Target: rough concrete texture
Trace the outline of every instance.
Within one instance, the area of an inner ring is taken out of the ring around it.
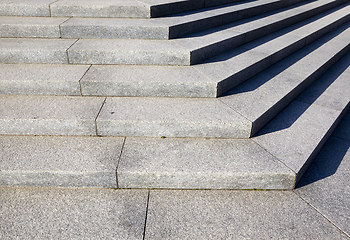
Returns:
[[[314,24],[308,20],[300,24],[280,31],[239,47],[233,50],[209,59],[202,64],[195,65],[195,68],[202,72],[217,82],[218,82],[218,94],[220,95],[224,93],[275,63],[288,55],[304,46],[307,41],[315,40],[319,37],[335,28],[333,24],[341,19],[346,19],[350,15],[349,12],[345,12],[343,8],[328,15],[321,21]],[[314,34],[319,28],[324,29],[323,33],[318,35]],[[349,9],[345,6],[345,10]]]
[[[150,18],[150,7],[138,1],[134,0],[102,0],[98,1],[94,0],[59,0],[50,5],[51,15],[57,17],[57,16],[78,17],[125,17],[130,18],[128,17]]]
[[[0,76],[0,94],[23,95],[81,95],[79,81],[83,76],[90,66],[76,65],[67,65],[33,64],[30,65],[26,64],[0,64],[0,72],[2,73]]]
[[[290,170],[268,153],[250,140],[212,139],[138,138],[127,138],[123,151],[118,169],[118,181],[119,187],[126,188],[166,188],[189,189],[290,189],[294,188],[295,173]]]
[[[121,152],[124,139],[120,138],[82,137],[55,137],[51,136],[47,137],[37,136],[0,136],[0,148],[2,153],[0,157],[0,182],[1,186],[57,187],[100,187],[117,188],[116,174],[116,170]]]
[[[68,63],[67,55],[66,50],[77,40],[71,39],[49,39],[11,38],[0,38],[0,63],[46,63],[57,64]]]
[[[57,189],[33,188],[1,188],[0,191],[0,238],[5,240],[14,238],[23,239],[143,239],[143,235],[146,212],[148,191],[138,190],[124,190],[82,189],[61,190]]]
[[[306,167],[308,162],[312,161],[315,156],[324,143],[323,139],[327,139],[329,135],[329,131],[334,131],[333,126],[341,115],[341,112],[336,110],[330,109],[315,105],[311,105],[296,101],[293,102],[278,115],[257,134],[257,136],[252,139],[278,159],[282,161],[287,166],[300,175],[303,174],[302,170]]]
[[[75,64],[127,64],[150,65],[190,65],[190,53],[185,49],[179,45],[173,44],[169,41],[153,40],[140,40],[132,39],[128,40],[124,39],[103,39],[99,40],[95,39],[81,39],[71,47],[68,51],[69,62]]]
[[[0,98],[1,125],[0,134],[13,135],[96,135],[95,120],[105,98],[93,98],[88,97],[84,98],[76,97],[61,97],[23,96],[12,96],[2,95]]]
[[[39,17],[41,18],[35,17],[7,17],[1,16],[0,19],[1,24],[0,27],[0,37],[4,37],[15,38],[20,37],[27,38],[25,37],[52,38],[61,38],[60,29],[59,25],[69,18],[65,18]]]
[[[99,135],[108,136],[136,136],[159,137],[163,136],[170,137],[205,137],[228,138],[248,138],[251,128],[251,123],[246,119],[216,99],[190,98],[148,98],[108,97],[97,119],[97,130]]]
[[[325,216],[329,220],[350,236],[350,199],[350,189],[349,185],[350,177],[350,141],[333,137],[329,139],[325,146],[310,167],[299,184],[295,192]],[[349,123],[347,123],[347,128],[349,131]]]
[[[259,191],[255,192],[251,191],[151,191],[150,196],[147,220],[145,239],[291,239],[349,239],[331,224],[324,217],[320,215],[306,203],[292,192]]]
[[[107,18],[72,18],[60,26],[62,38],[107,38],[112,39],[116,38],[133,39],[168,39],[169,33],[169,29],[167,25],[160,22],[156,20],[150,19],[146,20],[142,19],[119,19],[115,18],[111,19]]]
[[[252,135],[253,135],[274,117],[308,86],[327,70],[330,65],[339,60],[341,56],[345,54],[349,45],[348,41],[343,41],[343,36],[350,36],[350,31],[345,29],[344,33],[340,30],[316,40],[313,44],[309,45],[243,83],[227,93],[220,99],[248,119],[253,122],[253,126]],[[347,73],[343,72],[349,61],[347,56],[339,61],[339,63],[334,66],[332,71],[327,72],[323,77],[324,80],[319,80],[316,82],[325,81],[333,81],[342,73],[342,79],[338,79],[335,88],[329,89],[330,93],[322,93],[328,96],[333,94],[333,98],[337,96],[333,93],[341,88],[346,91],[346,81]],[[315,97],[319,97],[327,86],[327,83],[322,86],[309,88],[308,92]],[[345,104],[333,109],[342,110]],[[324,100],[332,104],[328,97],[323,97]],[[347,103],[348,99],[344,97],[343,102]],[[303,94],[304,98],[307,96]],[[311,104],[312,102],[306,102]]]
[[[216,83],[192,67],[170,66],[140,66],[126,65],[98,66],[93,65],[81,81],[82,95],[121,96],[135,96],[144,97],[148,96],[167,97],[216,97]]]
[[[56,1],[54,0],[33,0],[29,1],[21,0],[1,0],[0,3],[0,15],[5,16],[50,16],[50,10],[49,5],[54,2]]]

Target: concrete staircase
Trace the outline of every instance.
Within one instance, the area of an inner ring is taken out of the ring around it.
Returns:
[[[102,1],[92,0],[0,0],[0,153],[0,186],[30,186],[136,188],[215,189],[293,189],[349,108],[350,90],[350,0],[322,0],[312,1],[290,0],[221,1],[207,0],[106,0]]]

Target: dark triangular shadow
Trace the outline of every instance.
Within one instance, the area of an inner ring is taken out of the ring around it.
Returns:
[[[327,142],[323,148],[300,181],[296,188],[300,188],[323,179],[327,178],[336,173],[345,156],[348,151],[349,153],[350,145],[350,141],[333,137],[331,137]]]

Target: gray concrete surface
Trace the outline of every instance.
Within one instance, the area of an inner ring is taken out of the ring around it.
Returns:
[[[15,95],[81,95],[80,86],[79,82],[89,68],[89,65],[63,65],[57,64],[53,65],[47,64],[0,64],[0,72],[2,73],[0,76],[0,94]]]
[[[205,137],[228,138],[248,138],[252,123],[216,99],[194,98],[168,98],[108,97],[97,119],[97,131],[99,135],[106,136],[118,136],[167,137]]]
[[[59,25],[69,18],[63,18],[39,17],[41,18],[35,17],[16,17],[0,16],[0,37],[11,37],[9,38],[23,37],[54,38],[60,38],[61,34]]]
[[[93,65],[81,81],[82,95],[89,96],[111,96],[162,97],[216,97],[216,84],[209,78],[192,67],[170,66],[144,66],[122,65],[105,66],[97,65]]]
[[[0,15],[5,16],[50,16],[50,10],[49,5],[54,2],[56,1],[54,0],[31,0],[30,2],[22,0],[1,0],[0,3]]]
[[[2,153],[0,157],[0,186],[35,187],[86,187],[117,188],[116,171],[124,140],[124,138],[74,137],[19,136],[0,136],[0,148]]]
[[[250,189],[254,188],[261,189],[293,189],[295,182],[295,173],[289,169],[262,148],[250,140],[216,139],[196,139],[156,138],[152,139],[142,138],[127,138],[123,150],[118,169],[118,181],[119,187],[126,188],[164,188],[187,189]]]
[[[95,120],[105,98],[85,98],[61,96],[59,97],[51,96],[47,97],[35,96],[16,96],[0,95],[0,109],[1,115],[0,134],[11,135],[96,135]]]
[[[73,39],[46,39],[24,38],[0,38],[0,63],[28,63],[63,64],[63,63],[67,64],[68,60],[66,50],[77,40]]]
[[[345,139],[336,137],[338,130],[344,133],[350,131],[349,112],[310,167],[302,180],[294,191],[203,190],[149,190],[81,189],[33,188],[0,188],[0,239],[26,239],[30,238],[41,239],[83,238],[154,239],[296,239],[350,239],[349,177],[350,161],[350,135]]]

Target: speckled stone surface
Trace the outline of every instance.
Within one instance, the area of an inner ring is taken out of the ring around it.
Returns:
[[[88,97],[83,99],[79,97],[51,96],[14,96],[2,95],[0,98],[0,110],[1,114],[0,125],[0,134],[13,135],[96,135],[95,120],[105,98],[98,98]]]
[[[116,170],[121,152],[124,139],[120,138],[81,137],[28,136],[0,136],[0,148],[2,153],[0,157],[0,186],[5,187],[9,186],[24,187],[96,187],[117,188]]]
[[[91,17],[133,17],[150,18],[150,6],[147,5],[135,0],[102,0],[98,1],[94,0],[59,0],[50,5],[51,13],[52,16],[56,16]]]
[[[81,81],[82,95],[121,96],[132,96],[145,97],[149,96],[166,97],[216,97],[216,83],[192,67],[178,66],[144,66],[122,65],[105,66],[97,65],[93,65]]]
[[[0,64],[0,72],[2,73],[0,76],[0,94],[19,95],[81,95],[79,82],[90,66],[84,65],[64,65],[58,64],[54,65],[46,64]]]
[[[118,136],[171,137],[205,137],[228,138],[248,138],[252,123],[216,99],[194,98],[158,98],[118,97],[108,97],[97,119],[97,130],[99,135],[108,136]]]
[[[84,189],[64,189],[64,190],[44,188],[0,188],[0,238],[6,240],[15,238],[22,239],[139,239],[143,239],[143,235],[147,205],[147,198],[148,192],[140,190]]]
[[[45,39],[23,38],[0,38],[0,63],[36,63],[67,64],[68,60],[66,50],[77,40],[73,39]]]
[[[159,40],[113,39],[103,39],[99,40],[95,39],[81,39],[71,47],[68,51],[69,62],[75,64],[126,64],[149,65],[190,65],[190,54],[188,50],[176,44],[171,43],[170,40],[164,41]]]
[[[333,223],[350,236],[350,189],[349,185],[350,177],[350,140],[346,140],[335,137],[331,137],[327,143],[304,176],[297,187],[295,192],[320,212]],[[350,125],[348,121],[342,123],[347,126],[347,129],[350,129]]]
[[[259,191],[151,191],[150,196],[145,239],[291,239],[349,239],[341,232],[322,216],[301,199],[292,192]]]
[[[4,37],[15,38],[20,37],[27,38],[31,37],[44,38],[60,38],[61,36],[60,29],[59,25],[68,20],[68,18],[36,17],[16,17],[0,16],[0,37]]]
[[[54,0],[33,0],[29,1],[21,0],[1,0],[0,3],[0,15],[5,16],[50,16],[50,10],[49,5],[54,2],[56,1]]]
[[[294,188],[295,173],[293,172],[259,146],[250,140],[214,139],[141,138],[127,138],[125,144],[118,169],[118,181],[119,187],[126,188],[160,188],[195,189],[290,189]]]

